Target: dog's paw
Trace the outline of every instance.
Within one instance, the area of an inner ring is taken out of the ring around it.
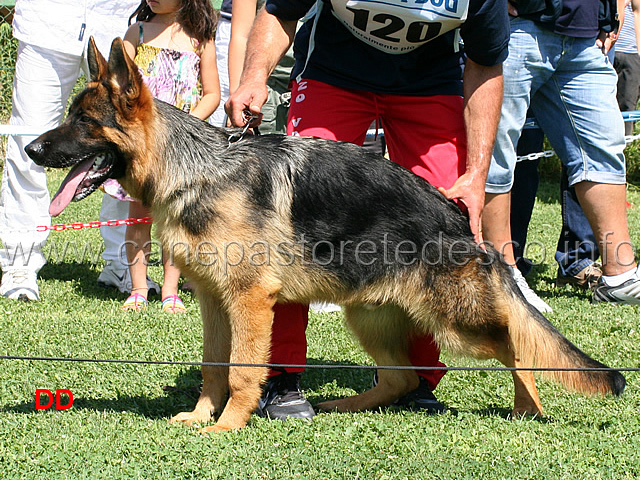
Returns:
[[[347,412],[358,411],[352,409],[353,407],[348,400],[350,399],[342,399],[336,400],[323,402],[317,405],[316,406],[318,410],[326,412]]]
[[[511,413],[511,419],[534,418],[541,418],[544,416],[542,410],[536,407],[530,407],[528,408],[522,407],[520,408],[514,408]]]
[[[196,410],[189,412],[182,412],[176,415],[170,419],[169,423],[174,424],[179,423],[183,423],[189,426],[192,426],[196,424],[203,424],[209,422],[213,417],[210,411],[203,411]]]
[[[235,430],[237,430],[237,428],[228,427],[223,425],[217,424],[210,426],[204,428],[199,431],[200,434],[206,435],[210,433],[220,433],[227,432]]]

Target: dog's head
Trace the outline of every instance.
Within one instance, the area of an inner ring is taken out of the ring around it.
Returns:
[[[144,84],[136,66],[127,54],[121,39],[117,38],[113,41],[108,62],[102,57],[91,37],[88,48],[88,57],[90,80],[86,88],[73,101],[66,119],[60,126],[45,133],[25,147],[25,151],[34,162],[41,166],[56,168],[72,167],[52,201],[49,211],[52,216],[59,215],[71,201],[81,200],[97,189],[108,178],[121,178],[125,176],[130,162],[140,148],[140,144],[135,137],[148,125],[153,108],[152,96]]]

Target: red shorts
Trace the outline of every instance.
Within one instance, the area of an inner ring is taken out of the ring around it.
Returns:
[[[463,98],[447,95],[422,97],[375,93],[340,88],[313,80],[302,80],[293,84],[287,131],[288,135],[312,136],[349,142],[360,145],[364,142],[369,125],[381,119],[391,160],[403,166],[438,187],[450,188],[466,170],[466,136],[463,118]],[[275,311],[271,362],[276,363],[304,364],[306,360],[306,335],[307,317],[303,308],[290,306],[277,306]],[[439,360],[439,350],[432,337],[428,335],[412,338],[409,357],[414,366],[444,366]],[[417,371],[428,383],[431,389],[435,388],[446,372],[441,370]]]
[[[362,146],[370,124],[381,118],[390,159],[403,166],[437,187],[450,188],[466,169],[466,136],[463,118],[463,98],[452,95],[445,95],[422,97],[374,93],[363,91],[344,89],[313,80],[302,80],[293,84],[287,135],[311,136],[346,141]]]

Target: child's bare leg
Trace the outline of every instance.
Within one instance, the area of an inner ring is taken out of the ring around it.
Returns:
[[[164,281],[162,287],[162,308],[164,312],[171,313],[182,313],[186,311],[185,305],[179,297],[178,294],[178,283],[180,276],[180,271],[177,266],[173,263],[173,258],[165,248],[163,250]]]
[[[164,279],[162,287],[162,297],[163,299],[169,296],[177,295],[178,291],[178,284],[180,276],[180,271],[165,250],[163,252],[163,259]]]
[[[145,223],[136,223],[128,226],[125,233],[126,249],[132,283],[132,293],[138,293],[146,298],[148,292],[147,279],[147,258],[150,251],[151,229],[151,224]],[[131,218],[141,218],[149,215],[149,210],[136,201],[130,203],[129,214]]]

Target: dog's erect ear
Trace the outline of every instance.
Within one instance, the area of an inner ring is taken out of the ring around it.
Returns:
[[[121,38],[115,38],[112,43],[111,50],[108,62],[108,71],[109,79],[114,87],[114,91],[125,99],[128,105],[134,104],[137,100],[141,93],[142,85],[142,79],[136,65],[126,52]]]
[[[87,55],[90,77],[91,82],[101,81],[106,78],[107,68],[107,62],[96,46],[93,36],[90,36]]]

